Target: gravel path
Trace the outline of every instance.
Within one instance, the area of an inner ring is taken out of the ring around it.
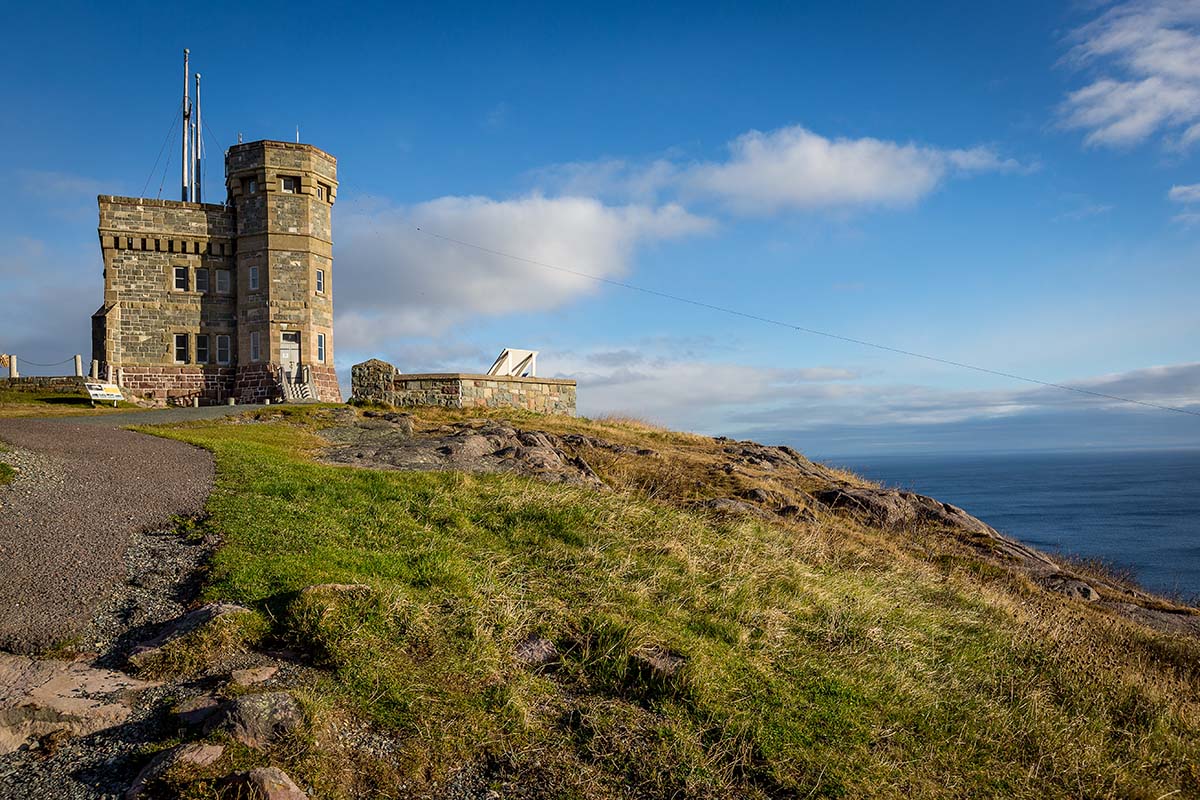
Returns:
[[[126,552],[135,533],[167,527],[173,516],[200,513],[212,485],[214,469],[210,453],[179,442],[116,429],[121,424],[151,424],[217,416],[247,409],[219,407],[204,409],[184,409],[80,419],[0,419],[0,439],[10,448],[0,458],[19,469],[13,484],[0,487],[0,649],[21,653],[36,653],[83,634],[98,605],[126,578]]]

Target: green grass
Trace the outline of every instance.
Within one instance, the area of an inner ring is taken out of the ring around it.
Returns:
[[[114,409],[111,403],[97,405],[94,409],[89,397],[84,392],[67,392],[41,389],[29,390],[0,387],[0,418],[24,416],[57,416],[112,412]],[[121,401],[118,408],[125,411],[138,410],[139,406]]]
[[[273,622],[273,638],[308,651],[323,675],[308,692],[318,724],[347,715],[399,740],[395,758],[378,761],[317,743],[289,766],[323,796],[399,797],[443,781],[468,762],[550,797],[1156,797],[1200,794],[1200,648],[1035,592],[1028,585],[941,566],[876,532],[836,519],[788,525],[701,516],[628,492],[603,493],[506,476],[359,470],[316,464],[308,456],[318,444],[299,414],[262,424],[203,423],[157,432],[210,448],[218,460],[208,523],[224,540],[212,566],[207,596],[249,604]],[[562,658],[549,668],[530,670],[513,660],[515,645],[532,633],[554,641]],[[647,669],[639,654],[665,650],[686,659],[671,677]],[[370,591],[299,596],[301,588],[320,583],[365,584]]]
[[[0,485],[8,484],[12,482],[16,475],[16,470],[6,463],[0,461]]]

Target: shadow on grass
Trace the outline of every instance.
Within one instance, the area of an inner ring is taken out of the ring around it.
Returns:
[[[88,398],[72,396],[66,396],[62,397],[48,397],[38,398],[34,403],[58,406],[89,407],[92,405],[92,401]]]

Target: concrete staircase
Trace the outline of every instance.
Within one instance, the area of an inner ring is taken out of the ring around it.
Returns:
[[[310,380],[306,380],[303,371],[294,376],[282,375],[280,383],[283,391],[283,397],[286,402],[293,403],[316,402],[316,394],[315,387]]]

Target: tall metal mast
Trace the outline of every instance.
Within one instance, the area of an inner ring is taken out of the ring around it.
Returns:
[[[193,179],[194,191],[194,202],[202,203],[202,164],[203,136],[201,114],[201,73],[195,73],[195,110],[194,133],[194,151],[195,155]]]
[[[184,81],[183,114],[182,155],[181,161],[182,181],[182,201],[189,202],[189,169],[191,158],[189,143],[190,123],[189,82],[189,50],[184,48]]]

